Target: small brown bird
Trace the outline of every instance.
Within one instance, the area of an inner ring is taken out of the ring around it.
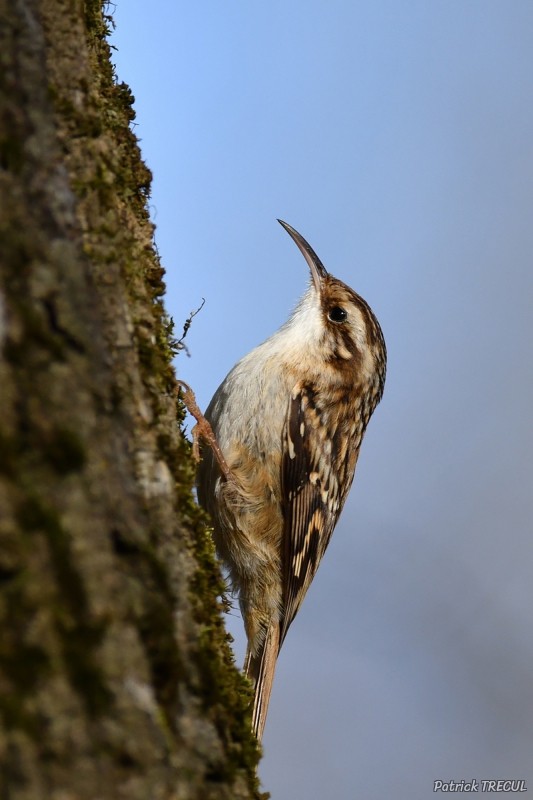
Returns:
[[[196,433],[204,436],[212,446],[206,449],[198,471],[198,500],[211,516],[216,548],[229,573],[232,589],[237,592],[249,643],[244,668],[255,687],[252,727],[259,741],[262,737],[278,654],[287,633],[323,557],[351,485],[364,432],[372,414],[383,393],[386,367],[386,348],[380,325],[367,303],[349,287],[328,273],[308,243],[290,225],[278,220],[298,246],[310,268],[312,281],[287,323],[235,365],[216,392],[205,415],[210,427],[202,416],[189,389],[184,399],[199,422]]]

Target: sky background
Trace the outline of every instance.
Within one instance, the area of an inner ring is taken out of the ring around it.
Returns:
[[[324,561],[280,655],[259,775],[274,800],[425,800],[433,796],[433,780],[523,779],[533,792],[533,423],[533,262],[533,5],[530,0],[305,0],[159,0],[118,0],[113,40],[118,77],[132,86],[143,155],[154,174],[152,208],[158,246],[167,272],[167,308],[180,328],[191,310],[206,302],[186,338],[192,356],[178,355],[178,375],[192,385],[203,408],[234,362],[280,327],[307,284],[308,266],[275,218],[285,219],[307,238],[327,268],[368,300],[382,324],[390,355],[386,389],[364,441],[352,491]],[[239,618],[228,619],[240,661],[246,647]]]

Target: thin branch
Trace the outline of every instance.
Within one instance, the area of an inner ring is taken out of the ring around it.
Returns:
[[[190,353],[184,341],[185,338],[191,326],[193,318],[200,312],[205,304],[205,298],[202,298],[202,302],[199,308],[195,311],[190,312],[190,315],[187,319],[184,324],[182,337],[176,342],[175,346],[179,352],[179,350],[185,350],[188,357],[190,357]]]

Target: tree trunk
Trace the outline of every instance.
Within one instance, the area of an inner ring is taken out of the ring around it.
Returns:
[[[150,177],[130,128],[133,98],[127,86],[115,82],[100,0],[0,0],[0,683],[0,800],[73,800],[123,798],[134,800],[259,798],[255,773],[258,751],[250,732],[249,687],[234,666],[220,611],[223,588],[204,519],[191,495],[194,470],[188,445],[179,429],[181,413],[171,361],[176,348],[161,299],[165,287],[147,210]]]

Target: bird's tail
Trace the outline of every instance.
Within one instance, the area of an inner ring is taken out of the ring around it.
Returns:
[[[279,623],[274,623],[269,629],[259,652],[255,657],[248,649],[244,665],[244,671],[247,677],[254,683],[254,697],[252,721],[252,729],[257,739],[261,741],[265,724],[280,644],[280,628]]]

